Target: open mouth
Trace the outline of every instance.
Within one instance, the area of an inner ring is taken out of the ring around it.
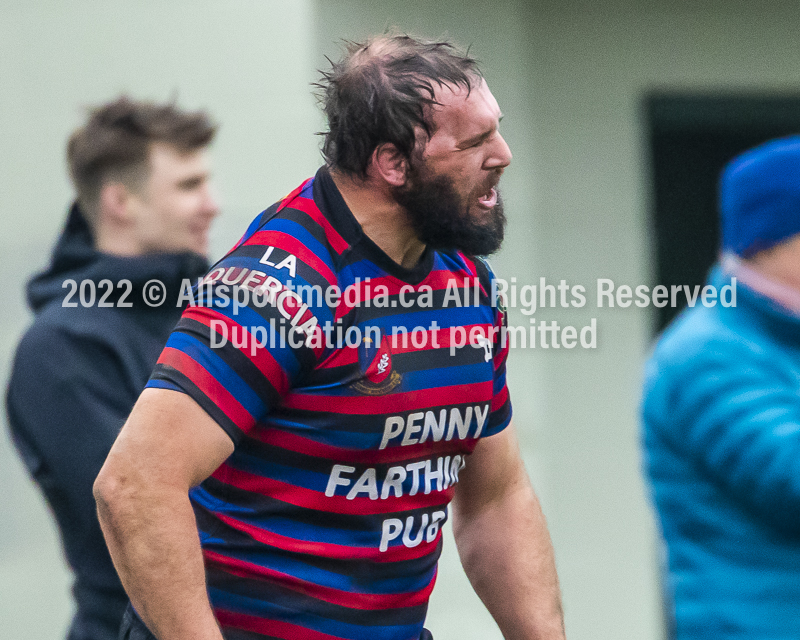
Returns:
[[[495,188],[491,187],[488,192],[487,192],[478,198],[478,204],[482,207],[486,209],[490,209],[494,208],[497,203],[497,192]]]

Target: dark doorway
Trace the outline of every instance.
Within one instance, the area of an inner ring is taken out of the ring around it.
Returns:
[[[721,169],[735,155],[766,140],[800,132],[800,96],[708,95],[669,93],[653,93],[644,99],[650,142],[654,210],[651,218],[656,242],[656,283],[666,285],[695,285],[704,283],[709,269],[717,259],[719,244],[719,229],[717,209],[717,183]],[[681,293],[677,309],[668,305],[658,310],[657,331],[661,331],[685,305],[685,297]]]

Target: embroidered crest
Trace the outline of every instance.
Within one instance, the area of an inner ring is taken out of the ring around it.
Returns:
[[[364,338],[359,346],[359,363],[363,376],[353,383],[351,387],[362,394],[371,395],[382,395],[390,392],[399,384],[402,378],[401,374],[393,369],[390,337],[382,332],[376,337],[376,331],[372,330]]]

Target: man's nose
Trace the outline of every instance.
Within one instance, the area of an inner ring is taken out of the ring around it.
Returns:
[[[206,185],[203,190],[202,209],[203,213],[211,217],[216,217],[219,213],[219,206],[218,199],[213,189],[210,185]]]
[[[488,169],[505,169],[510,163],[513,157],[510,149],[504,138],[497,132],[496,138],[493,142],[490,156],[485,166]]]

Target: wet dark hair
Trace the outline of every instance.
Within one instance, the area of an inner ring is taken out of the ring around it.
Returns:
[[[67,158],[70,174],[77,193],[79,203],[90,225],[96,221],[98,200],[103,184],[110,180],[117,180],[134,189],[146,178],[148,171],[149,145],[157,141],[172,145],[180,152],[191,152],[209,145],[216,132],[216,126],[204,111],[184,112],[173,103],[161,104],[133,100],[124,95],[111,102],[92,109],[87,123],[71,135],[67,148]]]
[[[434,133],[426,116],[429,107],[437,103],[434,96],[436,86],[448,85],[465,88],[469,92],[482,75],[476,60],[444,41],[425,41],[406,35],[382,35],[361,43],[346,42],[346,53],[340,61],[332,62],[330,71],[320,71],[322,78],[316,85],[319,89],[319,98],[328,121],[328,131],[324,132],[323,155],[329,167],[364,178],[374,149],[382,143],[392,143],[409,161],[415,149],[417,127],[422,128],[428,138]]]

